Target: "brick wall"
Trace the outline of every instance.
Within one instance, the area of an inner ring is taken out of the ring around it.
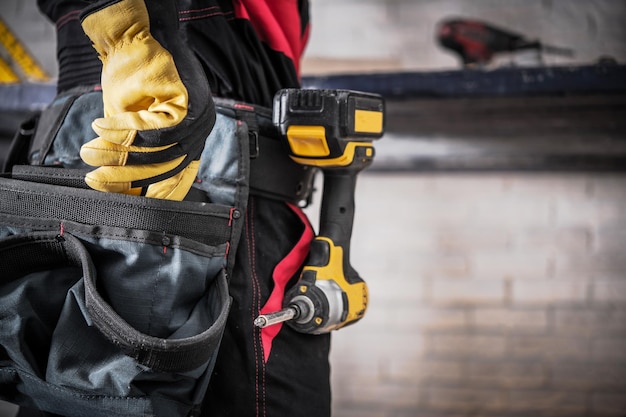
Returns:
[[[355,226],[352,245],[352,264],[369,284],[371,299],[370,309],[362,322],[335,333],[331,360],[333,368],[334,417],[475,416],[626,416],[626,175],[573,173],[389,174],[365,173],[359,177]],[[316,222],[316,208],[310,208],[311,219]]]

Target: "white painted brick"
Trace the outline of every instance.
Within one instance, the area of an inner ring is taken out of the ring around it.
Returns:
[[[374,303],[391,301],[400,302],[420,302],[424,300],[425,296],[426,281],[417,275],[413,275],[410,271],[410,265],[399,263],[385,270],[378,270],[365,267],[359,269],[364,272],[360,274],[367,284],[370,296],[370,303],[373,309]]]
[[[492,361],[485,361],[481,362],[472,362],[467,365],[467,384],[476,387],[480,387],[504,390],[507,389],[539,389],[544,387],[548,377],[548,372],[544,364],[535,362],[529,363],[517,363],[501,361],[496,362]]]
[[[509,280],[513,279],[520,280],[544,280],[551,274],[553,261],[550,253],[539,251],[533,249],[528,251],[505,251],[492,253],[488,251],[478,252],[471,257],[470,262],[470,275],[474,278],[478,279]]]
[[[366,402],[362,400],[345,402],[340,399],[335,398],[332,405],[331,415],[334,417],[353,417],[357,416],[362,417],[387,417],[388,414],[385,408],[379,404],[373,404],[370,402]]]
[[[466,309],[454,308],[439,308],[434,306],[432,307],[425,307],[415,310],[410,321],[415,321],[416,325],[421,327],[426,332],[430,331],[445,332],[456,332],[463,331],[468,325],[468,315]]]
[[[587,253],[591,250],[593,232],[587,227],[582,226],[565,228],[546,228],[527,226],[529,227],[518,228],[513,235],[512,249],[519,252],[532,254],[539,253],[548,253],[554,256],[564,253],[572,254],[580,256]]]
[[[589,179],[591,186],[591,196],[597,201],[626,201],[626,174],[622,173],[599,173],[589,177]]]
[[[626,387],[626,365],[599,363],[559,363],[550,365],[550,387],[556,389],[562,390],[583,391],[619,391]]]
[[[575,227],[580,226],[585,227],[589,227],[594,224],[611,222],[616,225],[626,223],[626,214],[623,209],[623,205],[619,203],[619,200],[599,200],[577,201],[568,201],[558,200],[555,204],[554,224],[558,227]]]
[[[540,175],[508,174],[500,176],[489,175],[482,189],[480,176],[429,175],[363,176],[358,184],[369,204],[358,205],[354,237],[352,263],[365,278],[371,290],[371,306],[363,321],[334,335],[332,359],[334,374],[344,375],[341,385],[358,380],[366,396],[358,396],[356,389],[335,399],[347,417],[351,408],[359,415],[385,410],[392,415],[466,414],[473,409],[472,396],[433,397],[432,403],[421,387],[464,390],[475,387],[499,394],[507,390],[514,393],[507,410],[514,413],[559,416],[579,415],[580,401],[568,402],[572,391],[580,399],[600,388],[614,390],[621,382],[609,369],[620,369],[620,345],[612,339],[624,335],[621,305],[621,251],[624,242],[611,209],[602,208],[626,203],[603,193],[604,207],[596,206],[602,182],[590,183],[588,175],[550,174]],[[359,407],[363,401],[400,385],[413,387],[391,396],[401,407],[383,399],[384,406]],[[398,208],[395,199],[404,188],[411,197]],[[581,364],[594,362],[576,374],[572,364]],[[472,188],[478,188],[475,195],[484,202],[472,202]],[[485,207],[499,212],[489,219]],[[357,352],[357,346],[367,346],[364,352]]]
[[[355,218],[353,237],[351,247],[352,253],[375,258],[380,258],[381,253],[391,252],[390,243],[394,251],[400,251],[404,253],[416,253],[431,254],[439,251],[435,237],[432,229],[416,228],[408,228],[403,217],[398,216],[388,221],[376,215],[365,212]]]
[[[593,298],[594,302],[599,304],[610,303],[615,303],[626,304],[626,270],[624,270],[624,275],[622,280],[602,280],[593,282],[592,287]]]
[[[416,375],[418,375],[423,385],[427,386],[431,386],[435,384],[444,385],[455,385],[462,381],[466,367],[463,361],[451,359],[445,360],[430,359],[421,361],[419,369],[416,370]]]
[[[431,302],[439,304],[481,305],[484,304],[500,304],[504,302],[505,292],[505,286],[502,280],[457,279],[434,279],[431,284]]]
[[[465,309],[461,308],[440,308],[436,306],[430,306],[420,303],[408,303],[390,299],[374,304],[370,304],[370,309],[362,320],[364,324],[373,329],[384,329],[397,331],[422,332],[430,331],[445,332],[455,332],[467,328],[468,324],[467,313]]]
[[[623,365],[626,364],[626,340],[623,338],[617,338],[613,337],[611,338],[601,338],[593,340],[592,345],[592,358],[595,363],[611,363]]]
[[[590,355],[590,347],[587,339],[581,339],[573,337],[552,337],[529,335],[517,335],[507,339],[508,344],[507,348],[510,356],[517,359],[561,362],[562,361],[585,361],[589,359]]]
[[[586,398],[575,392],[544,390],[514,390],[509,393],[509,406],[511,411],[528,415],[564,416],[583,415],[586,409]]]
[[[429,196],[415,196],[412,201],[408,202],[405,207],[400,207],[395,210],[395,215],[405,219],[403,232],[415,233],[419,233],[423,230],[427,230],[434,225],[441,227],[456,228],[461,229],[466,225],[471,223],[474,218],[474,214],[471,210],[470,205],[462,202],[452,205],[441,199],[436,199],[431,195]]]
[[[351,404],[356,404],[365,405],[370,404],[374,407],[378,406],[387,408],[392,407],[417,407],[420,403],[420,387],[416,385],[403,382],[383,382],[375,380],[370,381],[356,379],[354,377],[347,379],[337,379],[333,385],[333,401],[339,403],[345,403],[345,407]]]
[[[492,201],[472,201],[469,210],[469,214],[470,218],[468,222],[476,227],[490,227],[510,230],[515,229],[522,223],[527,227],[549,227],[553,222],[553,202],[546,200],[542,200],[540,197],[533,200],[506,200],[500,201],[496,195]]]
[[[570,279],[591,278],[599,280],[605,280],[609,278],[613,278],[626,279],[626,257],[622,248],[618,246],[611,249],[606,249],[602,251],[590,251],[584,255],[573,253],[560,254],[555,260],[554,271],[554,276],[558,278]]]
[[[443,386],[458,385],[464,381],[463,377],[465,366],[462,361],[454,360],[443,360],[428,358],[429,359],[409,360],[395,356],[388,359],[383,365],[380,374],[380,380],[387,382],[402,382],[412,384],[418,382],[422,385],[430,386],[435,385]]]
[[[415,254],[411,256],[406,255],[411,264],[413,272],[419,277],[426,277],[436,279],[441,277],[454,278],[469,277],[469,261],[468,256],[461,254],[443,254],[431,255]]]
[[[481,253],[488,252],[499,252],[506,251],[511,249],[511,231],[494,227],[476,227],[470,224],[460,228],[451,229],[440,227],[431,231],[436,249],[444,253],[470,254],[474,256]]]
[[[593,231],[593,250],[596,252],[601,252],[612,251],[616,248],[626,248],[626,225],[616,227],[616,225],[612,223],[608,224],[601,223],[597,223],[595,228]],[[626,197],[623,201],[626,202]]]
[[[507,174],[495,176],[479,173],[455,173],[447,174],[442,174],[428,175],[429,180],[427,190],[431,196],[447,201],[456,200],[471,202],[475,200],[490,199],[496,196],[501,196],[506,195],[508,178]]]
[[[557,308],[554,312],[554,330],[555,334],[568,334],[584,336],[621,335],[626,335],[626,309],[612,308],[607,308],[607,303],[603,302],[598,308],[594,309],[568,308]]]
[[[476,388],[454,388],[430,387],[426,389],[427,395],[427,405],[429,409],[440,411],[453,412],[461,412],[465,410],[472,410],[473,413],[486,413],[501,412],[505,410],[507,406],[507,399],[505,393],[491,390]]]
[[[334,337],[331,355],[333,361],[340,358],[348,364],[375,364],[393,357],[405,358],[409,360],[419,359],[423,354],[425,347],[425,336],[418,332],[379,331],[375,332],[365,326],[362,326],[363,331],[354,330],[350,328],[343,329]],[[350,327],[360,326],[361,322]]]
[[[518,309],[514,310],[509,308],[475,308],[471,316],[472,318],[472,328],[477,331],[486,332],[484,331],[512,334],[517,333],[542,333],[547,331],[549,323],[548,320],[548,313],[546,310],[532,309]]]
[[[494,359],[504,357],[506,350],[506,338],[498,336],[453,334],[455,335],[441,334],[435,334],[429,336],[427,344],[427,353],[429,357],[446,358],[489,358]]]
[[[589,284],[585,281],[560,280],[528,281],[517,280],[512,283],[512,296],[514,304],[540,304],[585,303],[587,299],[588,289]]]
[[[600,392],[593,392],[591,399],[591,407],[593,415],[604,416],[623,416],[626,409],[626,393],[622,390],[618,391]]]

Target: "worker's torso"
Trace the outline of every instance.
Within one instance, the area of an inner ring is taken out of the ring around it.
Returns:
[[[212,93],[216,95],[268,106],[275,91],[285,87],[295,87],[299,85],[298,64],[308,36],[308,0],[290,0],[278,2],[263,0],[179,0],[178,5],[181,28],[188,43],[201,61],[207,75]],[[78,85],[99,84],[101,64],[80,26],[79,14],[86,2],[78,0],[38,0],[39,8],[57,25],[57,43],[59,66],[59,90],[63,91]]]

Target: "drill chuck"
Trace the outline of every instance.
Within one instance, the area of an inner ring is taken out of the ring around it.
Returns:
[[[259,315],[254,321],[254,325],[261,328],[289,321],[292,321],[303,324],[308,322],[313,318],[314,312],[314,307],[312,302],[307,298],[303,296],[295,296],[290,302],[289,306],[278,311]]]
[[[298,316],[298,312],[296,308],[291,307],[287,307],[279,311],[260,315],[254,320],[254,325],[260,328],[262,328],[284,322],[292,319]]]
[[[261,328],[285,322],[294,329],[302,333],[317,334],[325,333],[339,328],[347,324],[349,309],[348,294],[335,282],[331,280],[315,280],[315,271],[309,271],[304,274],[299,285],[291,290],[285,297],[290,301],[286,307],[278,311],[259,315],[254,321],[254,325]],[[367,299],[359,301],[358,296],[352,296],[355,304],[364,309],[356,314],[361,317],[367,304]],[[359,285],[353,285],[353,290],[362,290],[366,295],[367,291],[364,281]]]

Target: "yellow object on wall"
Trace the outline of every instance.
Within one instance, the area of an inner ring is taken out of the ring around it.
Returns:
[[[13,34],[4,21],[0,17],[0,43],[8,55],[11,61],[9,63],[0,57],[0,83],[15,83],[23,81],[10,64],[14,63],[27,81],[38,81],[40,82],[47,81],[51,78],[47,73],[30,54],[17,38]]]

